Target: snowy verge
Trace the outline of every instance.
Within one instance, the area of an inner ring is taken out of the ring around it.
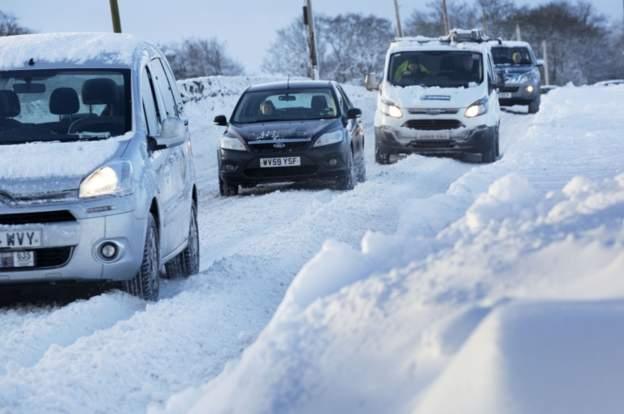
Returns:
[[[615,344],[620,342],[622,305],[608,303],[603,310],[600,305],[562,304],[555,313],[547,311],[561,300],[620,298],[624,293],[624,284],[620,277],[624,270],[624,174],[598,183],[576,177],[560,191],[539,196],[522,177],[508,175],[494,182],[487,191],[477,197],[463,217],[431,239],[397,233],[389,248],[372,233],[366,236],[359,251],[330,241],[300,272],[268,327],[237,363],[231,364],[220,377],[202,388],[187,391],[169,400],[167,412],[263,413],[268,412],[345,412],[358,408],[358,412],[453,412],[472,396],[478,396],[468,412],[492,413],[509,412],[558,413],[583,412],[582,406],[570,406],[562,396],[589,381],[574,383],[569,372],[608,378],[614,383],[622,383],[622,371],[611,371],[608,363],[592,363],[582,357],[585,351],[593,355],[604,354],[623,359]],[[606,406],[624,402],[611,387],[594,387],[577,396],[579,401],[599,401],[604,396]],[[531,376],[541,376],[562,386],[549,388],[548,410],[541,411],[534,401],[546,392],[526,385]],[[579,339],[585,329],[596,333],[597,338],[571,346],[567,341]],[[543,300],[543,305],[515,305],[516,301]],[[550,364],[524,364],[534,354],[537,361],[550,359]],[[458,406],[443,397],[451,392],[458,396]],[[565,370],[556,369],[564,363],[570,366]]]

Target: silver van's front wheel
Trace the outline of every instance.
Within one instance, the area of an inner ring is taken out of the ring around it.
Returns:
[[[200,257],[199,246],[199,234],[197,216],[197,208],[194,204],[192,207],[189,229],[189,234],[187,247],[177,256],[165,265],[166,273],[168,278],[178,278],[187,277],[199,272]]]
[[[123,282],[123,290],[130,294],[149,301],[158,301],[160,288],[159,261],[158,230],[153,216],[150,214],[148,216],[148,222],[142,262],[139,270],[135,276],[130,280]]]

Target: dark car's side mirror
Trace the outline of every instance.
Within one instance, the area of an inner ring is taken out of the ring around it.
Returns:
[[[348,110],[347,114],[347,118],[350,119],[355,119],[361,117],[362,113],[362,111],[358,108],[352,108]]]
[[[219,115],[214,118],[214,124],[218,126],[228,126],[228,122],[226,116],[224,115]]]

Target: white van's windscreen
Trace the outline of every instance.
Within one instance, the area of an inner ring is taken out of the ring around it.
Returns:
[[[410,86],[439,87],[471,87],[482,83],[484,79],[483,58],[481,53],[465,51],[415,51],[395,53],[391,57],[388,75],[388,80],[392,85],[405,87]]]
[[[130,70],[66,70],[25,70],[0,72],[0,145],[15,144],[38,141],[60,141],[97,140],[122,135],[131,129],[130,76]]]

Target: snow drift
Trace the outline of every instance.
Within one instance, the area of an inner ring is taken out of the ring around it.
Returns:
[[[232,413],[317,412],[508,413],[562,413],[613,412],[613,407],[624,407],[624,398],[616,390],[624,381],[624,353],[621,349],[624,284],[624,180],[621,156],[609,156],[621,142],[622,108],[614,110],[607,102],[624,97],[624,88],[607,92],[586,88],[564,88],[545,98],[544,113],[534,118],[525,137],[506,150],[505,159],[491,166],[474,168],[441,193],[429,198],[402,199],[398,230],[393,234],[367,232],[359,249],[331,241],[299,272],[269,325],[238,361],[230,363],[221,375],[203,387],[192,388],[171,398],[165,407],[152,406],[152,412]],[[584,152],[588,159],[585,170],[567,158],[570,152]],[[575,175],[586,170],[590,178]],[[555,103],[570,101],[565,108]]]

